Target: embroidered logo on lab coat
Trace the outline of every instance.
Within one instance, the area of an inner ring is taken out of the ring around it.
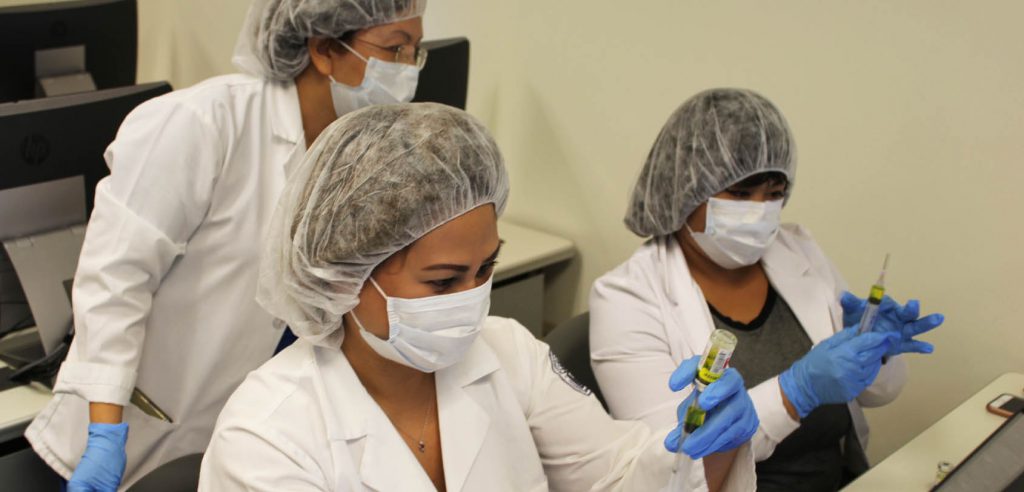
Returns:
[[[566,369],[562,365],[555,354],[553,352],[549,352],[549,356],[552,368],[552,369],[565,383],[578,392],[586,396],[590,396],[593,392],[584,385],[577,381],[573,375]]]

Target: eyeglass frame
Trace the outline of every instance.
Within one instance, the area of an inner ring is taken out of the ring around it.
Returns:
[[[341,37],[335,39],[353,51],[355,51],[349,45],[349,43],[359,42],[381,50],[389,52],[394,54],[394,62],[398,63],[402,63],[401,58],[405,44],[394,48],[382,46],[360,38],[352,38],[347,42]],[[419,71],[426,66],[429,50],[421,46],[416,46],[413,55],[412,61]]]

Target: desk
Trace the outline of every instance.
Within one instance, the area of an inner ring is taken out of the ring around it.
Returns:
[[[0,393],[0,487],[4,490],[16,490],[26,492],[59,490],[59,478],[20,438],[32,420],[51,398],[50,390],[38,382],[6,389]],[[29,334],[37,337],[34,330],[26,330]],[[8,367],[1,360],[0,367]]]
[[[570,259],[575,255],[575,247],[569,240],[504,221],[499,221],[498,228],[499,236],[505,241],[494,274],[494,285],[491,298],[491,315],[515,318],[539,338],[543,335],[544,321],[543,317],[545,296],[544,292],[545,278],[552,266]]]
[[[51,397],[51,390],[38,382],[9,388],[0,393],[0,444],[20,437],[36,414],[44,407]],[[4,339],[4,346],[8,348],[26,343],[38,343],[38,334],[35,329],[26,329],[11,335]],[[0,367],[8,367],[4,362],[0,360]]]
[[[494,283],[500,283],[511,278],[543,269],[556,263],[570,259],[575,255],[575,246],[570,240],[531,229],[501,220],[498,225],[499,236],[505,241],[494,274]]]
[[[31,421],[42,408],[47,404],[51,397],[50,389],[38,383],[33,383],[8,389],[0,393],[0,443],[6,442],[21,436]],[[7,367],[1,361],[0,367]]]
[[[1000,394],[1007,393],[1021,396],[1024,391],[1024,374],[1008,373],[1002,375],[845,488],[843,492],[870,491],[926,491],[933,485],[938,462],[947,461],[955,466],[964,459],[993,432],[1005,422],[1005,418],[991,414],[986,409],[986,404]]]

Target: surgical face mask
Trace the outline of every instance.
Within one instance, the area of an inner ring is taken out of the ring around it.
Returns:
[[[419,70],[416,66],[394,62],[386,62],[372,57],[368,59],[357,52],[345,43],[340,43],[348,50],[367,64],[362,83],[356,88],[338,82],[331,76],[331,95],[336,115],[340,117],[350,112],[372,105],[393,104],[410,102],[415,94],[418,82]]]
[[[695,241],[710,259],[720,266],[727,269],[735,269],[755,264],[760,260],[777,235],[781,216],[782,200],[764,202],[729,200],[710,198],[707,207],[705,232],[701,233],[694,232],[687,223],[687,229]]]
[[[450,366],[462,359],[477,337],[490,308],[491,279],[476,288],[457,293],[413,299],[394,298],[386,295],[371,276],[371,283],[386,301],[389,326],[388,340],[384,340],[367,331],[353,311],[352,316],[358,326],[361,336],[375,352],[385,358],[420,371],[431,373]]]

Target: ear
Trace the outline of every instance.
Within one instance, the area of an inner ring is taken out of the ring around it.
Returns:
[[[333,72],[333,60],[331,56],[332,46],[334,40],[323,37],[312,37],[307,42],[307,46],[312,66],[318,72],[325,77],[330,76]]]
[[[700,204],[686,219],[685,222],[695,232],[704,232],[706,228],[706,220],[707,202]],[[686,229],[685,225],[681,228],[684,230]]]

